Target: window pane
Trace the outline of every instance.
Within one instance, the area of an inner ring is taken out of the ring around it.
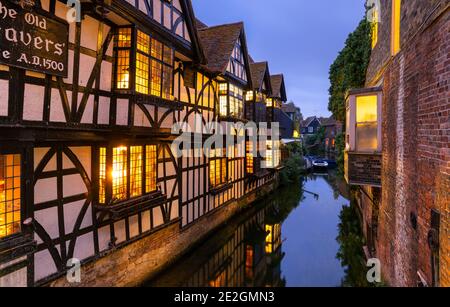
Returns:
[[[164,65],[163,68],[163,98],[167,99],[171,99],[172,97],[172,90],[173,76],[172,67],[171,67]]]
[[[118,147],[113,149],[113,184],[112,188],[113,198],[117,200],[123,200],[127,198],[127,147]]]
[[[147,54],[149,54],[150,44],[150,36],[138,30],[137,37],[137,49]]]
[[[219,111],[221,116],[226,116],[228,115],[227,108],[227,96],[220,96],[219,99],[220,106],[220,110]]]
[[[163,50],[163,44],[158,41],[154,39],[152,39],[152,43],[151,56],[157,59],[162,60]]]
[[[149,92],[149,58],[146,56],[138,52],[137,54],[136,63],[136,91],[143,94],[148,94]]]
[[[155,145],[147,146],[146,147],[146,193],[150,193],[151,192],[156,191],[156,177],[157,173],[156,169],[157,165],[157,156],[156,152],[157,150]]]
[[[356,99],[356,103],[357,113],[356,117],[357,117],[356,121],[359,123],[370,122],[376,122],[377,120],[377,95],[373,95],[371,96],[358,96]]]
[[[99,165],[100,166],[99,173],[99,203],[101,204],[105,204],[106,200],[106,148],[100,148]]]
[[[127,48],[131,47],[131,28],[119,28],[118,30],[117,37],[116,41],[117,47],[122,48]]]
[[[118,50],[117,55],[117,89],[129,89],[129,78],[130,58],[130,51],[128,50]]]
[[[21,187],[20,183],[21,165],[21,157],[17,154],[12,155],[0,155],[0,238],[12,235],[20,232],[21,228]]]
[[[152,59],[151,83],[151,93],[152,95],[160,97],[161,95],[161,88],[162,68],[162,64]]]
[[[166,46],[164,46],[163,60],[166,64],[173,65],[173,50],[170,48]]]
[[[393,0],[392,3],[392,54],[395,55],[399,52],[401,47],[400,44],[400,39],[401,7],[401,0]]]
[[[142,195],[142,165],[143,161],[142,152],[142,146],[136,146],[134,147],[130,147],[130,197],[134,197]]]
[[[357,151],[375,151],[378,147],[378,143],[377,138],[378,134],[377,123],[361,123],[357,124],[356,131],[356,143]]]

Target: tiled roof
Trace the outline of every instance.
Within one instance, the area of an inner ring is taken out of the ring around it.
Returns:
[[[268,68],[268,63],[266,62],[262,62],[258,63],[254,63],[250,64],[251,78],[252,78],[253,86],[254,89],[260,89],[264,82],[264,79],[266,75]]]
[[[283,104],[282,107],[283,112],[288,113],[295,113],[297,112],[297,108],[294,103],[289,103],[287,104]]]
[[[286,95],[284,85],[284,76],[281,74],[277,74],[279,75],[272,75],[271,78],[272,92],[272,96],[278,98],[286,100]]]
[[[223,73],[225,72],[234,48],[235,44],[242,32],[243,28],[243,22],[239,22],[237,23],[229,24],[203,28],[199,28],[199,22],[197,25],[199,37],[206,57],[208,62],[206,68],[212,72],[217,73]],[[202,22],[200,26],[206,26]]]

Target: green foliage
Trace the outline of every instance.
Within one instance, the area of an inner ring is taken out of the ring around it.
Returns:
[[[345,108],[345,96],[347,91],[352,88],[359,88],[365,86],[366,73],[370,58],[371,52],[371,24],[365,19],[360,22],[356,30],[350,34],[346,41],[345,46],[340,52],[334,63],[330,66],[329,77],[331,85],[329,91],[329,109],[337,120],[345,122],[346,111]]]
[[[285,186],[289,185],[298,181],[303,173],[304,167],[304,163],[303,156],[298,154],[294,154],[296,155],[293,155],[284,162],[284,167],[281,172],[280,175],[280,184],[281,186]]]
[[[317,155],[321,154],[325,152],[325,132],[326,132],[324,127],[321,127],[317,133],[313,135],[308,136],[305,141],[305,142],[307,149],[307,154],[312,155]]]
[[[336,162],[338,166],[338,175],[343,176],[344,172],[344,159],[345,139],[345,135],[342,133],[341,133],[337,135],[335,139],[336,145],[337,155]]]

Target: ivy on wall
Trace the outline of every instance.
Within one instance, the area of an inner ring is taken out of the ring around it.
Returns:
[[[364,18],[354,32],[350,34],[346,41],[345,46],[340,52],[338,56],[330,68],[329,74],[329,78],[331,85],[329,89],[329,109],[336,119],[345,123],[346,110],[345,105],[345,96],[348,89],[365,87],[366,73],[370,58],[371,52],[371,24]]]

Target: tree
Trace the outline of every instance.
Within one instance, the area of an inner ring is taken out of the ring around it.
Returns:
[[[330,68],[329,77],[331,85],[329,89],[329,109],[337,120],[345,123],[346,112],[345,99],[346,92],[350,89],[364,87],[366,79],[366,72],[369,64],[371,52],[371,24],[364,18],[359,24],[355,31],[349,35],[343,48]]]

